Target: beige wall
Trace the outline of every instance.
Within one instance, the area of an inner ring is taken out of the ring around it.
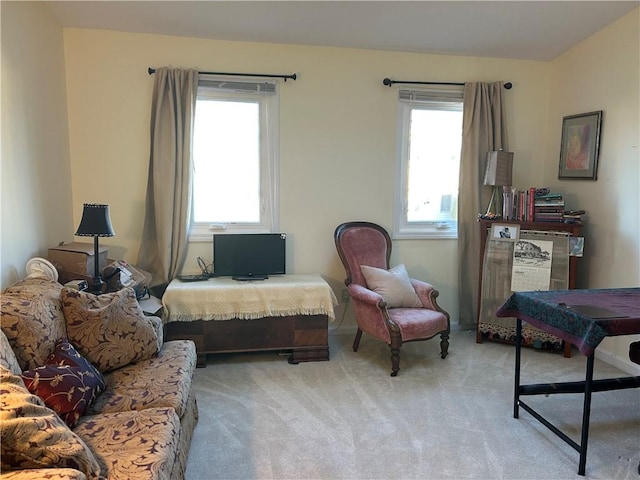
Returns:
[[[544,181],[555,190],[563,192],[572,205],[587,211],[584,233],[585,237],[585,255],[580,261],[579,268],[581,272],[578,287],[598,288],[640,286],[640,158],[638,149],[640,138],[640,70],[639,25],[640,9],[636,9],[610,26],[602,30],[553,61],[550,94],[550,109],[546,135],[549,140],[544,165]],[[557,180],[562,116],[603,110],[601,146],[597,181]],[[614,355],[630,366],[628,359],[628,347],[631,337],[607,338],[596,352],[602,357]]]
[[[89,30],[65,29],[71,153],[75,218],[79,218],[81,204],[86,201],[111,203],[112,219],[117,236],[103,242],[111,246],[111,254],[136,262],[142,226],[148,155],[150,98],[153,78],[147,75],[147,67],[169,65],[220,71],[297,73],[300,79],[280,84],[280,230],[288,233],[288,271],[292,273],[318,272],[328,279],[339,297],[344,275],[331,237],[337,224],[351,220],[370,220],[391,228],[394,180],[397,89],[383,86],[383,78],[443,81],[509,80],[515,87],[506,93],[509,111],[511,140],[517,158],[516,177],[538,184],[542,173],[533,163],[544,156],[543,142],[544,124],[538,120],[547,116],[546,105],[550,67],[547,63],[383,52],[378,51],[231,42]],[[396,240],[392,263],[404,262],[412,275],[432,282],[441,290],[441,303],[457,322],[457,276],[456,243],[452,240]],[[193,244],[185,270],[195,272],[197,255],[211,261],[211,243]],[[100,171],[100,182],[91,181]]]
[[[25,276],[25,262],[33,256],[46,256],[48,247],[70,239],[74,228],[71,207],[72,191],[70,170],[62,29],[56,24],[42,6],[21,2],[1,2],[1,210],[0,283],[4,287]]]

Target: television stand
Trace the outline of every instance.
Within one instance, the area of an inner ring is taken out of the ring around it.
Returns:
[[[236,281],[244,281],[261,280],[265,280],[269,278],[268,275],[254,275],[248,274],[250,275],[241,275],[233,276],[232,279]]]

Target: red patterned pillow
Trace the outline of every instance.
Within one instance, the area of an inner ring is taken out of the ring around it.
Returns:
[[[55,350],[47,360],[46,365],[22,373],[22,378],[28,390],[42,399],[48,407],[55,411],[69,426],[73,427],[95,399],[105,388],[105,381],[103,376],[92,364],[79,354],[73,346],[65,339],[60,339],[56,345]]]

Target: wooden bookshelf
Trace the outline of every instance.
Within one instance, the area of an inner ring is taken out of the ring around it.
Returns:
[[[483,339],[480,329],[481,319],[482,290],[484,271],[485,252],[487,241],[492,225],[499,224],[519,226],[520,231],[528,230],[533,231],[564,232],[569,234],[574,237],[580,236],[580,230],[583,225],[579,223],[546,222],[503,220],[491,220],[479,219],[480,233],[480,250],[479,254],[480,258],[478,301],[477,334],[476,339],[477,343],[482,343]],[[568,283],[568,288],[573,290],[576,286],[577,264],[578,257],[570,256],[569,260]],[[564,357],[571,357],[571,345],[565,342],[564,349]]]

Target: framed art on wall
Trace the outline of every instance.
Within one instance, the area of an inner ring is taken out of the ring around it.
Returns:
[[[602,117],[602,111],[596,111],[563,117],[561,146],[558,179],[579,179],[596,180],[599,152]]]

